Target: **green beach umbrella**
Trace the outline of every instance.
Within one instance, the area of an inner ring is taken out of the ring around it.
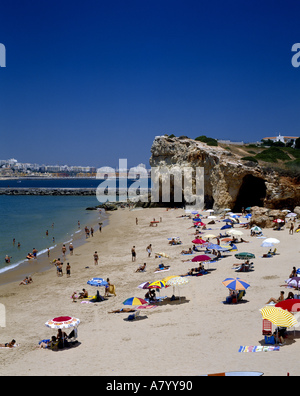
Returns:
[[[235,254],[235,258],[243,260],[248,259],[254,259],[255,257],[255,255],[251,253],[246,252],[243,252]]]

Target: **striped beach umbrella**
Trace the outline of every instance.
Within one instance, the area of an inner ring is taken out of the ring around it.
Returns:
[[[166,283],[162,280],[158,280],[158,281],[151,282],[147,287],[149,289],[160,289],[164,287],[166,287]]]
[[[284,327],[292,327],[297,325],[298,323],[294,316],[289,312],[279,307],[271,306],[267,306],[261,309],[260,309],[263,319],[265,319],[269,320],[273,324],[277,326]]]
[[[250,285],[245,281],[239,278],[227,278],[222,282],[228,289],[237,290],[246,290]]]
[[[136,297],[131,297],[127,299],[123,302],[123,305],[138,306],[146,304],[149,304],[144,299]]]

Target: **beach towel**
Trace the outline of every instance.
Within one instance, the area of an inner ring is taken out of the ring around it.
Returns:
[[[154,273],[156,273],[165,272],[170,270],[170,268],[161,270],[154,271]]]
[[[280,346],[240,346],[238,352],[263,352],[276,351],[280,351]]]

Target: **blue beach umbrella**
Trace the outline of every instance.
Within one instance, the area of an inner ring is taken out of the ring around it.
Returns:
[[[210,243],[207,244],[207,249],[215,250],[220,251],[227,251],[231,249],[230,245],[228,248],[223,246],[223,247],[219,245]]]
[[[221,226],[221,230],[232,228],[232,225],[227,224],[222,227]]]
[[[94,286],[99,287],[104,286],[104,287],[108,285],[108,282],[106,281],[102,278],[93,278],[91,279],[86,283],[92,286]]]

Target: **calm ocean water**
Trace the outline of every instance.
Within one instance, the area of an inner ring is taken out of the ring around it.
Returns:
[[[85,211],[87,207],[95,206],[99,204],[95,196],[12,196],[0,195],[0,274],[9,267],[13,267],[24,261],[28,252],[32,252],[32,248],[36,248],[40,254],[45,253],[48,248],[52,248],[57,244],[71,241],[75,234],[78,233],[78,221],[80,221],[82,231],[86,225],[92,225],[99,216],[96,211]],[[72,179],[64,180],[58,179],[56,180],[22,180],[21,184],[14,180],[10,180],[0,181],[0,187],[38,187],[97,187],[99,180],[83,179]],[[11,256],[11,261],[9,265],[4,261],[5,255]],[[17,248],[19,241],[21,246]],[[13,239],[15,239],[15,243],[13,246]],[[45,234],[48,229],[48,236]]]

